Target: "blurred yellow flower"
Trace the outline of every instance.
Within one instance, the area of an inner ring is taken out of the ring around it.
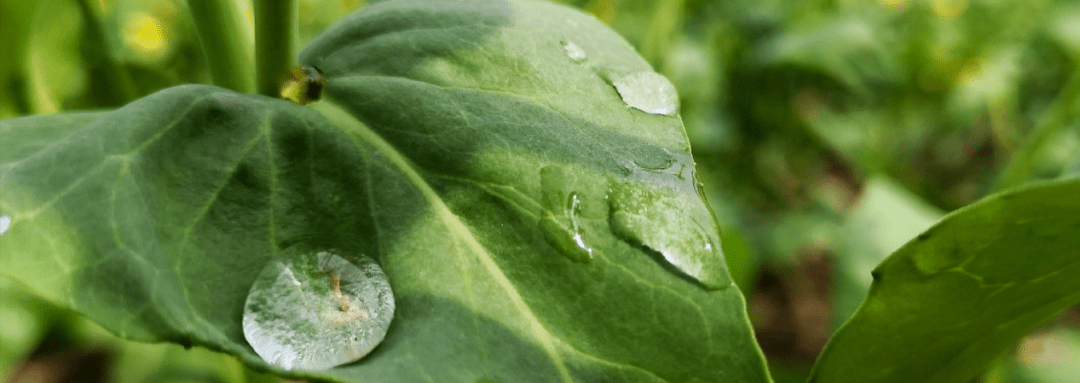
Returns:
[[[123,37],[124,41],[127,46],[145,59],[151,60],[155,60],[161,57],[165,52],[169,44],[169,36],[166,35],[164,28],[159,20],[151,14],[144,12],[134,12],[127,19],[123,28]]]

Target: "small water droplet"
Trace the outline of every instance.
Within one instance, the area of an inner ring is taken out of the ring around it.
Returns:
[[[393,317],[395,302],[386,276],[372,259],[362,255],[354,264],[330,252],[301,250],[294,247],[286,250],[264,267],[251,288],[244,307],[243,328],[245,337],[257,354],[269,363],[287,370],[322,370],[357,360],[366,355],[383,340]]]
[[[576,262],[588,262],[592,260],[593,248],[586,243],[583,227],[580,221],[582,199],[578,193],[566,190],[572,182],[567,179],[572,177],[565,168],[554,166],[549,166],[541,169],[542,196],[543,210],[541,214],[540,227],[546,241],[564,255]]]
[[[568,57],[575,62],[580,63],[584,61],[587,57],[586,54],[582,48],[574,43],[569,41],[562,41],[562,45]]]
[[[663,75],[650,71],[638,71],[627,74],[613,76],[611,82],[618,92],[623,101],[629,106],[647,113],[671,116],[675,116],[679,108],[679,102],[678,95],[673,85]]]
[[[649,183],[668,186],[674,189],[692,191],[698,186],[694,173],[694,163],[692,157],[686,153],[673,153],[667,149],[651,153],[645,152],[635,153],[631,160],[625,160],[619,161],[627,171],[631,178],[645,181]],[[699,198],[704,199],[704,195],[699,193]]]
[[[11,217],[6,215],[2,215],[4,216],[0,216],[0,235],[2,235],[8,231],[11,225]]]
[[[575,193],[568,197],[565,207],[558,212],[545,209],[541,221],[541,229],[545,236],[546,241],[572,260],[579,262],[587,262],[591,261],[593,251],[592,247],[586,244],[578,217],[580,210],[580,197]]]
[[[636,167],[644,170],[656,173],[667,172],[673,171],[673,166],[676,165],[677,159],[673,156],[666,149],[662,151],[646,152],[640,153],[634,156],[633,162]]]
[[[946,243],[939,241],[930,242],[924,241],[919,244],[923,250],[915,252],[911,260],[919,271],[925,275],[932,275],[953,270],[962,270],[965,264],[971,261],[975,256],[976,252],[950,243]]]
[[[323,90],[326,84],[326,79],[322,72],[312,66],[303,65],[290,69],[283,78],[280,90],[280,96],[301,105],[308,105],[320,99]]]

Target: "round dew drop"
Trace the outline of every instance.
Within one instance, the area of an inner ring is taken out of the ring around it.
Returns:
[[[358,360],[373,350],[384,338],[394,314],[395,304],[388,280],[379,266],[370,258],[362,256],[354,263],[330,252],[301,251],[294,248],[287,250],[266,265],[251,288],[245,305],[242,323],[245,337],[257,354],[270,364],[288,370],[322,370]]]

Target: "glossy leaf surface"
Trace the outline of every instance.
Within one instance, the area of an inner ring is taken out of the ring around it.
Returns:
[[[10,229],[0,237],[0,261],[5,275],[19,279],[44,296],[78,310],[124,337],[201,345],[233,354],[257,368],[280,372],[262,362],[244,340],[240,322],[246,295],[261,268],[281,250],[296,244],[370,256],[382,266],[394,291],[397,308],[385,341],[361,361],[320,372],[289,372],[289,376],[363,382],[448,381],[582,382],[767,381],[763,359],[753,340],[742,297],[727,275],[714,220],[698,192],[687,141],[678,117],[646,113],[628,106],[609,82],[620,75],[651,70],[625,41],[592,18],[558,5],[524,2],[380,2],[344,20],[313,41],[299,60],[327,74],[325,97],[311,107],[204,86],[183,86],[159,92],[113,112],[25,118],[0,122],[0,215],[12,216]],[[572,38],[589,59],[570,59],[561,42]],[[572,250],[581,242],[593,251],[584,256]]]
[[[833,336],[816,365],[810,382],[966,382],[986,368],[987,364],[1022,336],[1056,313],[1080,300],[1080,181],[1074,178],[999,194],[955,212],[898,250],[874,270],[874,280],[869,295],[852,318]]]

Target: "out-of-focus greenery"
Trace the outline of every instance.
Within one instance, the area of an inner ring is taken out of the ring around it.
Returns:
[[[22,115],[55,113],[62,110],[112,108],[166,87],[186,83],[210,83],[210,75],[185,0],[45,0],[32,2],[13,0],[0,0],[0,33],[4,54],[0,59],[0,120]],[[301,0],[300,5],[300,46],[326,27],[364,4],[363,0]],[[239,0],[245,22],[250,28],[252,24],[251,0]],[[239,36],[251,50],[253,35]]]
[[[725,230],[724,245],[735,278],[754,306],[755,281],[763,270],[793,278],[810,254],[824,254],[832,260],[831,317],[840,320],[864,294],[854,289],[875,263],[859,257],[882,257],[899,245],[889,238],[909,238],[936,217],[999,189],[1080,172],[1080,2],[1068,0],[813,0],[807,1],[753,0],[580,0],[562,2],[587,10],[623,34],[655,68],[674,82],[682,98],[682,114],[709,200]],[[113,108],[160,89],[183,83],[210,83],[210,76],[184,0],[0,0],[0,119],[75,109]],[[125,343],[85,329],[72,314],[55,309],[5,280],[0,285],[0,379],[7,379],[35,349],[97,342],[112,351],[115,381],[141,381],[178,363],[191,372],[188,381],[241,381],[267,379],[246,372],[235,362],[214,353]],[[1003,357],[984,379],[997,382],[1059,382],[1056,377],[1077,375],[1059,368],[1062,354],[1077,358],[1080,342],[1072,321],[1021,340],[1015,356]],[[300,46],[328,25],[364,4],[359,0],[301,0],[300,5]],[[152,355],[161,363],[131,364],[132,354]],[[250,0],[241,0],[246,22],[251,25]],[[784,370],[782,377],[798,376],[801,372]]]

